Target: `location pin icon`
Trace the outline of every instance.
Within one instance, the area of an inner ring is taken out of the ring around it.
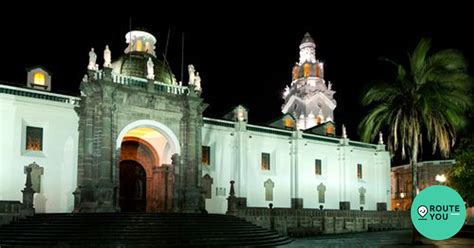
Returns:
[[[423,219],[424,217],[427,213],[428,211],[426,206],[421,205],[421,206],[418,207],[418,213]]]

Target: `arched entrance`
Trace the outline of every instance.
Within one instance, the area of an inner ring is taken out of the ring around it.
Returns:
[[[120,133],[118,141],[120,141],[120,158],[118,162],[119,176],[119,188],[120,198],[119,205],[122,211],[135,211],[158,212],[170,211],[173,207],[174,173],[173,167],[171,163],[171,156],[179,151],[179,145],[173,141],[173,133],[165,133],[169,130],[164,130],[152,125],[146,125],[141,122],[140,126],[135,122],[126,126]],[[143,169],[141,173],[137,166]],[[135,196],[143,196],[139,199]],[[135,170],[131,169],[133,166]]]
[[[124,160],[120,162],[120,184],[121,184],[119,197],[121,209],[124,212],[142,212],[146,211],[146,204],[147,206],[146,197],[146,174],[143,166],[136,161],[132,160]]]

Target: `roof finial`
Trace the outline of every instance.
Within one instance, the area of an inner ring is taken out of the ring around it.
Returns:
[[[344,124],[342,126],[342,136],[345,140],[346,139],[348,138],[346,128]]]
[[[383,138],[383,134],[380,130],[379,135],[379,139],[378,144],[380,145],[384,145]]]
[[[310,34],[308,33],[310,32],[306,32],[302,40],[301,44],[306,43],[314,43],[314,41]]]

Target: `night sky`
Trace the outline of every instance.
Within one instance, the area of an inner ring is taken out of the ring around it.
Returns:
[[[1,36],[0,45],[3,49],[0,80],[24,85],[26,80],[26,68],[37,65],[42,65],[52,72],[53,92],[79,95],[78,86],[86,70],[89,48],[94,47],[98,55],[98,62],[102,68],[102,53],[106,43],[111,48],[113,61],[122,55],[126,45],[124,36],[129,30],[130,17],[132,17],[132,28],[146,29],[158,38],[157,52],[164,53],[167,34],[171,30],[167,57],[176,76],[180,81],[181,49],[181,33],[185,32],[185,66],[193,63],[202,76],[203,98],[210,105],[204,116],[219,118],[239,103],[249,108],[250,124],[265,124],[279,116],[282,103],[281,95],[285,85],[290,83],[291,68],[298,59],[299,45],[305,32],[309,32],[316,43],[317,58],[325,62],[325,79],[332,82],[337,102],[335,117],[339,135],[342,123],[347,126],[349,138],[358,140],[357,126],[367,110],[360,106],[361,93],[375,80],[391,78],[393,72],[390,66],[380,61],[379,57],[384,56],[400,62],[406,62],[407,52],[411,52],[421,37],[432,37],[434,50],[452,48],[461,50],[470,62],[474,61],[472,26],[474,22],[466,6],[441,6],[437,9],[408,6],[385,6],[379,10],[354,10],[352,5],[342,9],[309,8],[303,13],[304,8],[275,12],[263,9],[234,8],[224,11],[196,12],[192,14],[181,13],[164,8],[148,13],[132,11],[103,16],[100,10],[89,9],[72,13],[57,11],[51,13],[20,11],[15,15],[0,17]],[[187,70],[185,70],[185,83],[187,80]]]

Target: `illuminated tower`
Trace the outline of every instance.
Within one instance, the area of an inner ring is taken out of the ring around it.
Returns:
[[[282,107],[282,113],[293,115],[297,122],[297,129],[306,130],[324,123],[330,121],[334,120],[333,112],[336,107],[336,102],[333,97],[335,92],[331,88],[331,83],[326,84],[324,77],[324,68],[323,63],[316,59],[316,46],[310,34],[306,33],[300,45],[299,61],[294,66],[292,72],[292,80],[290,86],[287,86],[283,94],[283,99],[286,101]]]

